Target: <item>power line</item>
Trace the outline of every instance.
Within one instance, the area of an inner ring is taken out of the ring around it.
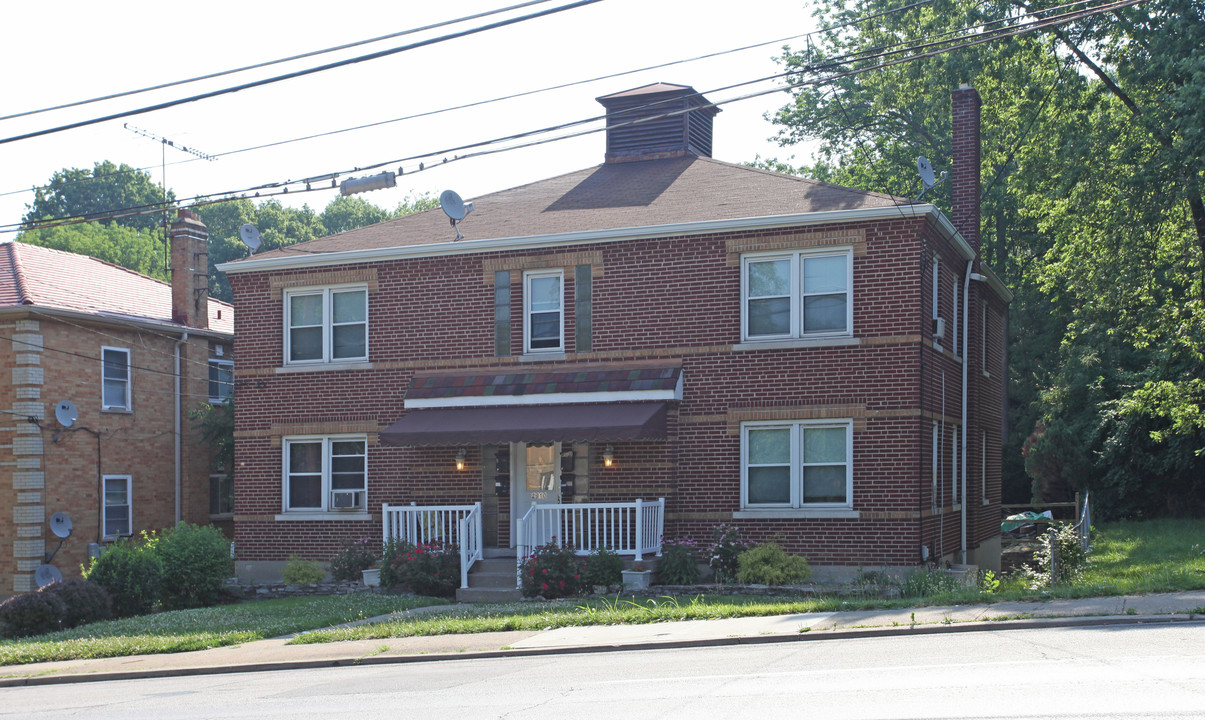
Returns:
[[[603,0],[578,0],[570,4],[492,23],[474,28],[352,58],[208,92],[95,118],[0,139],[0,144],[19,141],[104,122],[168,108],[188,103],[220,96],[372,60],[518,23],[596,3]]]
[[[1,121],[75,107],[115,99],[207,80],[338,51],[378,42],[424,31],[452,25],[534,5],[549,2],[553,0],[532,0],[522,3],[393,33],[369,39],[352,42],[332,47],[250,65],[142,88],[44,108],[0,116]]]
[[[926,42],[903,49],[857,58],[864,62],[902,54],[911,49],[933,48],[925,52],[858,68],[853,68],[820,78],[802,80],[773,88],[708,103],[708,107],[715,107],[805,86],[826,84],[843,78],[947,53],[1001,39],[1039,31],[1058,25],[1141,3],[1146,0],[1115,0],[1087,9],[1055,15],[1025,24],[989,31],[952,45],[953,40]],[[257,197],[328,189],[309,187],[308,183],[348,174],[523,138],[598,121],[606,116],[594,117],[508,136],[425,153],[316,176],[306,179],[265,184],[238,191],[200,195],[180,202],[201,205],[227,201],[244,197],[241,193],[255,192]],[[565,134],[550,138],[444,158],[440,164],[544,144],[599,132],[607,128],[597,128]],[[784,77],[840,66],[840,63],[829,61],[822,64],[789,71],[705,92],[716,92]],[[154,204],[109,213],[102,219],[112,219],[161,211],[162,206]],[[89,221],[97,218],[92,214],[86,218],[71,218],[49,223],[36,223],[32,227],[50,227]],[[636,120],[627,124],[636,124],[693,111],[681,110],[653,117]],[[18,228],[11,226],[0,226],[0,232],[11,232]],[[306,188],[289,191],[289,185],[307,184]],[[261,191],[281,188],[281,192],[261,194]],[[1027,14],[1034,17],[1052,9]],[[421,162],[417,171],[428,169]],[[213,200],[215,194],[229,196]],[[1077,3],[1058,6],[1063,9]],[[1003,22],[998,20],[984,25]]]

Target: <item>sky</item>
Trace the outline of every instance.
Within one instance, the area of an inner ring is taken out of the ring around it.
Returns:
[[[602,0],[595,4],[308,76],[31,139],[0,143],[0,240],[11,237],[37,187],[65,166],[90,168],[102,159],[146,169],[181,198],[221,195],[273,183],[339,173],[342,179],[404,168],[395,188],[358,195],[390,210],[408,196],[454,189],[465,199],[601,164],[605,147],[602,133],[479,157],[442,162],[448,148],[600,115],[599,96],[656,82],[690,85],[715,102],[774,87],[770,82],[725,90],[721,88],[782,72],[775,60],[785,43],[800,48],[803,38],[510,100],[245,152],[232,151],[436,110],[802,35],[816,28],[810,5],[800,0],[747,0],[738,3],[691,0]],[[55,3],[15,3],[5,9],[0,39],[0,115],[8,115],[204,75],[386,35],[518,4],[524,0],[418,2],[215,0],[205,3],[122,0],[104,3],[66,0]],[[0,139],[212,91],[569,4],[571,0],[554,1],[258,70],[78,107],[0,121]],[[715,121],[714,158],[737,163],[764,157],[807,159],[804,148],[782,148],[772,139],[777,129],[764,117],[790,99],[779,92],[724,105]],[[321,210],[339,191],[331,189],[279,197],[286,204]],[[125,128],[124,124],[218,158],[206,161]],[[355,169],[387,162],[385,167],[360,173]]]

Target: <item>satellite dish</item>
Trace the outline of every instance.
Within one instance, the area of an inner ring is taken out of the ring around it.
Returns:
[[[53,583],[62,581],[62,573],[53,565],[44,564],[39,566],[35,572],[34,579],[40,589]]]
[[[262,240],[258,230],[253,224],[247,223],[240,226],[240,239],[250,250],[252,254],[261,244]]]
[[[920,156],[917,160],[917,165],[925,190],[931,189],[935,183],[935,176],[934,171],[930,163],[926,157]]]
[[[72,534],[73,526],[72,522],[66,514],[61,512],[55,512],[50,519],[50,527],[52,532],[56,537],[63,538],[67,538]]]
[[[440,201],[441,207],[450,220],[451,224],[458,234],[455,240],[459,240],[463,239],[463,235],[459,232],[458,223],[461,221],[473,210],[473,202],[466,203],[454,190],[445,190],[440,197]]]
[[[78,410],[70,400],[64,400],[57,403],[55,410],[55,417],[62,427],[69,428],[78,420]]]

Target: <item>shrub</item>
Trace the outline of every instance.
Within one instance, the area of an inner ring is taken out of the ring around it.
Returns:
[[[716,581],[721,583],[730,582],[736,579],[738,567],[737,560],[740,554],[750,548],[751,544],[744,540],[737,526],[722,524],[715,526],[713,532],[713,541],[708,550],[709,558],[709,565],[714,572]]]
[[[1060,585],[1073,583],[1081,578],[1087,558],[1087,552],[1080,543],[1078,531],[1068,523],[1050,526],[1034,554],[1037,570],[1026,569],[1027,580],[1032,589],[1040,589]]]
[[[700,575],[698,564],[699,546],[693,541],[686,539],[672,539],[662,543],[662,554],[657,566],[659,583],[671,585],[690,585],[698,582]]]
[[[581,567],[582,582],[586,586],[605,586],[616,585],[622,582],[623,559],[617,553],[608,548],[598,548],[590,552]]]
[[[154,610],[161,594],[163,573],[163,564],[154,548],[156,538],[153,533],[149,534],[144,531],[140,540],[123,538],[114,543],[82,570],[83,577],[103,587],[111,597],[114,617],[124,617],[145,614]]]
[[[909,572],[903,579],[900,587],[902,596],[908,598],[922,598],[940,594],[955,592],[965,587],[957,577],[941,569],[929,568],[922,568]]]
[[[65,607],[60,624],[64,629],[106,620],[112,618],[112,598],[104,588],[95,582],[77,579],[53,583],[43,588],[39,592],[55,595],[63,601]]]
[[[405,541],[393,541],[387,546],[381,569],[381,584],[387,587],[402,585],[418,595],[438,597],[453,597],[460,584],[460,554],[458,545],[436,541],[418,545]]]
[[[376,552],[379,542],[367,537],[358,539],[347,538],[342,541],[340,548],[331,559],[329,565],[331,575],[335,580],[344,581],[359,581],[362,577],[362,571],[378,564]]]
[[[9,637],[18,637],[38,635],[60,629],[61,619],[66,613],[65,601],[53,593],[45,593],[36,591],[14,596],[0,604],[0,634]]]
[[[536,548],[532,554],[523,560],[521,568],[521,591],[524,596],[531,597],[542,596],[549,599],[571,596],[581,593],[583,586],[581,571],[581,565],[572,545],[558,546],[554,538],[549,542]]]
[[[773,585],[787,585],[801,582],[811,576],[811,570],[805,558],[801,556],[787,554],[778,544],[770,542],[745,551],[738,556],[737,579],[742,583]]]
[[[233,561],[230,556],[230,541],[214,526],[201,526],[183,522],[163,532],[153,547],[163,564],[162,603],[165,609],[181,609],[214,605],[222,599],[225,580],[233,574]]]
[[[306,585],[320,583],[326,576],[326,572],[322,565],[316,561],[306,560],[295,554],[291,554],[282,572],[282,579],[285,584],[294,585]]]

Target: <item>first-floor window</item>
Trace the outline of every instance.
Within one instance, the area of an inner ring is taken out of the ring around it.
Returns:
[[[211,358],[208,363],[209,371],[209,397],[211,403],[225,403],[233,396],[234,383],[233,372],[233,361]]]
[[[287,439],[283,442],[284,454],[284,510],[291,511],[363,510],[366,506],[366,439],[362,436],[345,437],[315,437]]]
[[[102,534],[104,538],[111,539],[132,535],[131,490],[131,475],[104,475],[103,479],[103,525]]]
[[[852,423],[848,421],[790,421],[786,422],[747,423],[742,426],[742,507],[751,508],[852,507]]]
[[[209,477],[210,487],[210,515],[225,515],[233,512],[233,479],[230,475],[214,474]]]

